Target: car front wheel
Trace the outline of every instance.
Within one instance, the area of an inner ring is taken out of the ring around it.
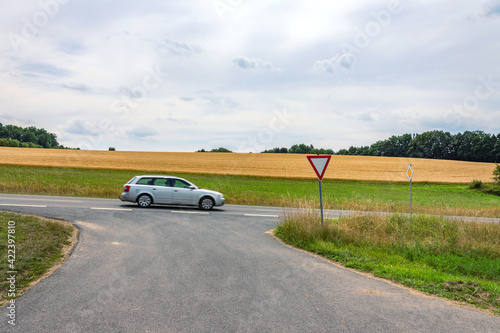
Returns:
[[[205,197],[201,199],[199,204],[199,208],[205,210],[211,210],[214,206],[215,204],[213,199],[209,197]]]
[[[145,208],[150,207],[152,203],[152,199],[149,195],[145,194],[142,195],[137,198],[137,203],[140,207]]]

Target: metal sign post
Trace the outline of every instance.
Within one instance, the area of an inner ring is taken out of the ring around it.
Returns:
[[[308,159],[315,172],[318,177],[319,181],[320,206],[321,214],[321,222],[322,228],[324,225],[323,211],[322,192],[322,180],[324,176],[327,167],[331,158],[331,155],[316,155],[312,156],[307,156]]]
[[[323,215],[323,209],[322,192],[322,182],[323,181],[319,180],[319,187],[320,203],[321,219],[321,226],[323,227],[324,222],[322,221],[324,220]]]
[[[412,217],[412,182],[413,170],[411,164],[409,164],[408,169],[407,168],[406,174],[410,184],[410,220]]]

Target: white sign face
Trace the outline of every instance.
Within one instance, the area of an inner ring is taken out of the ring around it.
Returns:
[[[410,182],[412,179],[413,174],[413,170],[411,165],[410,163],[406,172],[407,177]]]
[[[331,155],[321,156],[316,155],[312,156],[307,156],[308,159],[318,177],[320,181],[323,179],[325,172],[331,158]]]

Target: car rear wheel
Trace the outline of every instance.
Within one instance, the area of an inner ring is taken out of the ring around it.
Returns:
[[[200,209],[207,210],[211,210],[214,206],[215,204],[213,199],[209,197],[204,197],[200,200],[199,207]]]
[[[137,204],[141,207],[144,208],[150,207],[152,203],[152,199],[149,195],[145,194],[141,195],[140,195],[137,200]]]

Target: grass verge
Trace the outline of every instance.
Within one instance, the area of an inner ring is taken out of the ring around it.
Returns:
[[[478,190],[484,193],[493,195],[500,196],[500,183],[484,183],[480,181],[475,180],[469,184],[469,189],[476,190]]]
[[[381,277],[427,293],[460,302],[470,304],[500,316],[500,224],[482,224],[448,220],[443,218],[418,215],[411,219],[407,216],[369,216],[363,215],[327,220],[322,228],[317,211],[304,209],[285,212],[283,219],[274,234],[288,244],[320,255],[349,267]]]
[[[8,193],[116,198],[120,195],[123,185],[134,176],[148,173],[143,171],[103,170],[10,166],[0,164],[0,193]],[[179,174],[174,174],[187,179],[199,186],[224,193],[227,204],[261,205],[290,207],[306,203],[310,207],[319,207],[319,198],[318,181],[314,179],[307,180],[255,177],[189,174]],[[326,209],[358,210],[363,211],[409,212],[409,183],[325,180],[322,183],[324,205]],[[413,212],[442,215],[453,215],[481,217],[500,217],[500,197],[469,189],[468,184],[449,184],[413,183]]]
[[[60,266],[63,260],[68,256],[76,241],[77,229],[69,223],[61,221],[43,219],[38,217],[5,212],[0,212],[0,306],[22,295],[25,290],[34,282],[42,278],[49,272]],[[14,280],[7,280],[13,276]]]

